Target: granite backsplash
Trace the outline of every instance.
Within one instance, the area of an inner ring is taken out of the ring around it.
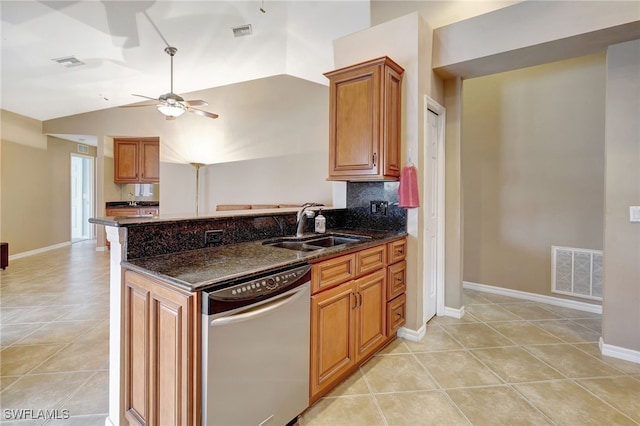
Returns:
[[[359,228],[377,230],[392,230],[397,231],[406,230],[407,217],[406,210],[398,206],[398,190],[399,182],[347,182],[347,210],[345,227],[350,228]],[[371,201],[384,201],[388,202],[388,206],[386,214],[376,213],[372,213],[370,205]]]
[[[255,215],[214,218],[202,218],[185,221],[168,221],[139,224],[127,226],[127,243],[126,256],[127,260],[199,249],[211,246],[224,245],[294,235],[296,230],[296,213],[279,213],[260,215]],[[398,207],[398,182],[348,182],[347,187],[347,209],[339,209],[323,210],[328,230],[341,228],[394,231],[406,231],[406,209]],[[206,245],[204,239],[205,231],[222,230],[221,242]],[[386,214],[371,213],[370,201],[385,201],[389,203]],[[306,220],[305,232],[314,232],[314,220]]]

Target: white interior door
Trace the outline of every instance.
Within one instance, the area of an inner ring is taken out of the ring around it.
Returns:
[[[425,142],[425,169],[424,180],[425,196],[424,227],[425,231],[424,287],[424,311],[423,320],[425,324],[437,313],[441,298],[443,302],[444,285],[442,280],[444,266],[443,217],[443,213],[444,155],[444,136],[443,132],[444,110],[440,105],[430,105],[426,111]]]

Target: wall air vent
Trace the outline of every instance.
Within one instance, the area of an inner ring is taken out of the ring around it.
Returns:
[[[77,147],[78,154],[79,153],[84,154],[88,154],[89,152],[89,147],[86,145],[82,144],[78,144]]]
[[[552,292],[562,294],[594,300],[602,300],[603,278],[603,252],[600,250],[594,250],[566,247],[552,246]]]
[[[69,56],[67,57],[55,58],[51,60],[68,68],[70,68],[85,65],[85,63],[77,59],[77,58],[73,56]]]
[[[251,24],[248,24],[244,25],[232,28],[233,33],[235,38],[236,37],[241,37],[245,36],[252,35],[252,28]]]

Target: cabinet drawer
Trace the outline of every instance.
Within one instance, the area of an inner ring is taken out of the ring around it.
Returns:
[[[382,245],[363,250],[357,253],[356,254],[356,275],[360,276],[361,275],[377,270],[384,267],[386,263],[386,245]]]
[[[388,263],[391,264],[405,259],[406,255],[406,243],[407,245],[406,239],[405,238],[388,243]]]
[[[389,337],[395,334],[399,328],[403,326],[406,322],[406,297],[404,293],[391,301],[387,303],[387,333]]]
[[[390,265],[387,270],[388,275],[387,280],[387,300],[389,301],[402,294],[406,292],[406,261],[403,261]]]
[[[128,208],[124,207],[122,208],[107,208],[106,211],[106,215],[109,216],[125,216],[138,215],[139,213],[139,209],[135,207]]]
[[[356,276],[355,265],[355,255],[351,254],[334,258],[317,264],[313,266],[312,289],[312,293],[324,290],[346,281],[352,279]]]
[[[149,214],[156,215],[159,213],[159,209],[154,207],[149,207],[145,208],[140,208],[140,214]]]

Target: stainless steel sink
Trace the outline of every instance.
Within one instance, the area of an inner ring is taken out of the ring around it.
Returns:
[[[292,250],[301,251],[312,251],[321,249],[322,247],[310,246],[303,242],[295,241],[279,241],[281,242],[269,243],[265,244],[273,247],[284,248]]]
[[[333,247],[341,246],[352,243],[354,243],[370,238],[365,236],[345,235],[328,235],[327,236],[300,238],[286,238],[274,240],[270,240],[263,242],[263,245],[268,245],[274,247],[282,248],[299,251],[313,251]]]
[[[361,241],[361,239],[355,238],[351,238],[336,236],[328,236],[317,239],[314,239],[306,243],[314,246],[325,247],[332,247]]]

